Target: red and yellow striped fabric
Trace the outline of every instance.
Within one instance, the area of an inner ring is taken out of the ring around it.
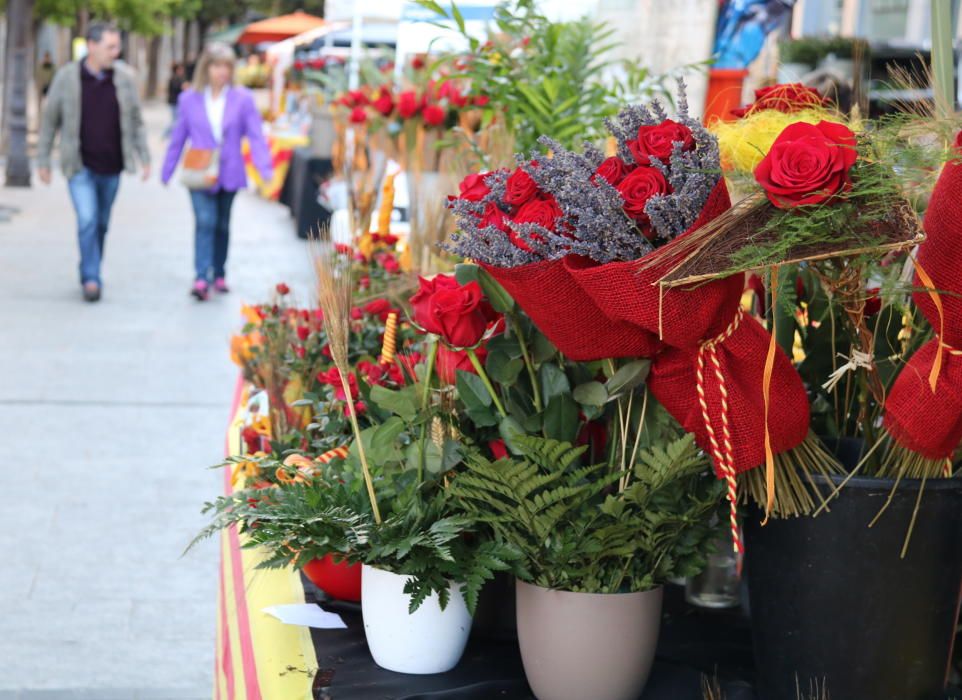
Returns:
[[[292,569],[275,570],[255,569],[265,556],[259,549],[242,549],[242,538],[234,527],[221,534],[221,558],[213,700],[311,700],[311,686],[318,664],[308,629],[284,624],[261,611],[270,605],[304,603],[304,592],[298,573]],[[242,453],[239,416],[247,394],[247,388],[239,380],[234,400],[227,440],[227,454]],[[230,469],[224,469],[224,486],[226,495],[232,492]]]

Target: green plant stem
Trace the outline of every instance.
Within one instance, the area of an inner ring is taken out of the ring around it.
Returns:
[[[424,377],[424,386],[422,392],[422,410],[427,409],[430,393],[431,381],[433,376],[439,348],[439,341],[435,339],[432,343],[429,351],[427,368]]]
[[[540,412],[544,409],[541,399],[540,388],[537,377],[528,347],[522,331],[522,327],[519,319],[516,314],[511,314],[511,320],[515,330],[524,361],[532,387],[534,404],[536,411]]]
[[[423,379],[424,385],[422,396],[422,414],[426,413],[429,402],[431,382],[434,371],[439,348],[439,342],[436,338],[432,343],[429,351],[427,368]],[[423,476],[426,463],[426,454],[427,422],[423,422],[421,426],[419,441],[418,478],[418,484],[423,483]]]
[[[484,384],[498,411],[502,418],[506,418],[507,414],[488,376],[480,362],[474,349],[467,349],[466,351],[472,365]]]
[[[373,481],[363,444],[362,436],[358,421],[347,374],[341,373],[341,379],[342,385],[347,401],[346,401],[352,427],[354,432],[366,488],[376,523],[380,525],[382,521],[373,485]]]

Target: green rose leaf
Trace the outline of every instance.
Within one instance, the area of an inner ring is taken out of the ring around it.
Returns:
[[[373,403],[385,410],[395,414],[405,421],[413,421],[418,415],[418,406],[416,398],[407,390],[395,391],[379,385],[371,387],[370,398]]]
[[[455,266],[455,278],[459,284],[463,286],[468,284],[473,281],[479,282],[479,276],[480,268],[476,265],[468,263],[460,263]]]
[[[506,354],[500,351],[489,352],[486,362],[486,369],[491,380],[508,387],[513,386],[524,367],[523,359],[517,358],[512,359]]]
[[[494,310],[500,313],[509,313],[515,308],[515,301],[507,292],[487,271],[482,268],[478,267],[478,280],[486,296]]]
[[[650,359],[634,360],[619,368],[611,378],[606,382],[605,387],[611,399],[624,392],[628,392],[644,382],[648,375],[651,363]]]
[[[544,428],[546,437],[562,441],[573,442],[577,435],[579,420],[579,406],[570,394],[562,394],[551,399],[546,406],[544,414]]]
[[[475,374],[462,370],[456,370],[456,384],[459,396],[461,400],[469,411],[483,409],[492,405],[492,399],[484,385],[483,381]]]
[[[579,403],[583,405],[597,407],[602,406],[608,401],[608,392],[602,383],[595,381],[591,381],[575,387],[573,391],[573,398]]]
[[[509,416],[502,419],[499,425],[499,433],[508,448],[513,454],[518,455],[523,454],[516,441],[516,438],[526,435],[524,429],[519,422]]]
[[[571,388],[568,379],[563,370],[556,365],[548,363],[541,366],[539,372],[543,401],[546,406],[554,397],[566,394],[570,394]]]

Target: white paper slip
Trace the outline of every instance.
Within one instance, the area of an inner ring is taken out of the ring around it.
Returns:
[[[347,627],[340,615],[323,610],[318,604],[285,604],[266,607],[263,611],[286,624],[310,627],[321,629],[346,629]]]

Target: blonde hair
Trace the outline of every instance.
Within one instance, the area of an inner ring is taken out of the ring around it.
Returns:
[[[200,92],[205,90],[209,82],[208,68],[211,64],[222,63],[228,63],[231,69],[231,76],[228,83],[233,84],[235,71],[236,56],[233,50],[229,45],[214,41],[206,46],[194,70],[192,85],[194,89]]]

